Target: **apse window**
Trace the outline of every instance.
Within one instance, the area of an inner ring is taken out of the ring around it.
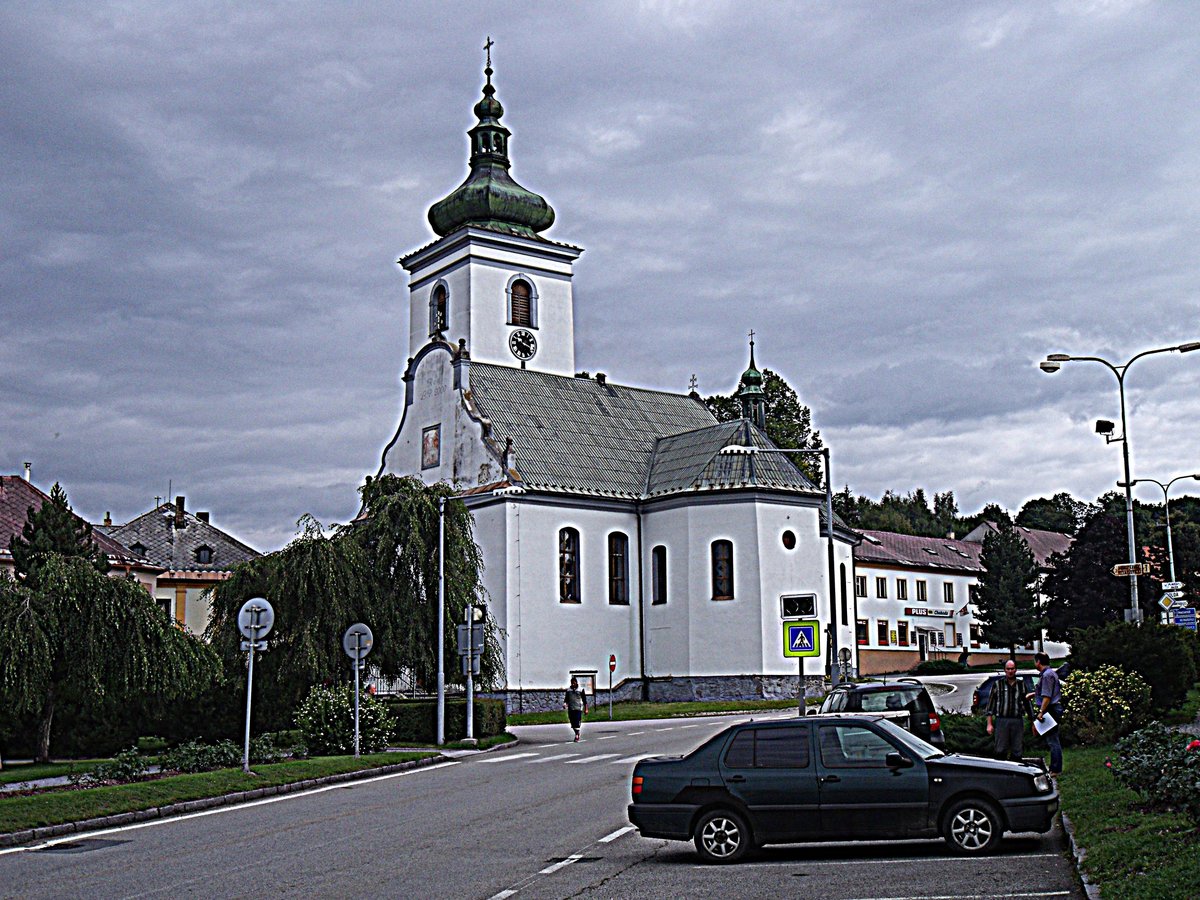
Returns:
[[[580,571],[579,560],[579,532],[573,528],[562,528],[559,533],[559,557],[560,603],[577,604],[581,602],[579,578]]]
[[[711,543],[711,564],[713,600],[732,600],[734,595],[733,556],[733,549],[732,542],[728,540],[718,540]]]

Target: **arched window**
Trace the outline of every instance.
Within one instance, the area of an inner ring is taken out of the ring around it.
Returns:
[[[609,589],[609,603],[615,605],[629,605],[628,576],[628,536],[619,532],[609,534],[608,545],[609,569],[608,573]]]
[[[430,335],[442,333],[448,326],[448,289],[444,283],[438,283],[433,289],[430,296]]]
[[[570,527],[559,530],[559,555],[560,603],[581,603],[579,572],[579,531]]]
[[[536,306],[537,296],[530,281],[518,277],[511,282],[508,289],[509,311],[509,324],[530,327],[537,327],[537,315]]]
[[[652,548],[652,605],[663,605],[667,603],[667,547],[660,545]]]
[[[711,543],[712,600],[732,600],[734,595],[733,552],[732,542],[728,540],[718,540]]]

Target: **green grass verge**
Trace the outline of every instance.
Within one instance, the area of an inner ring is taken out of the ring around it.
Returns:
[[[463,740],[457,740],[449,741],[440,748],[435,744],[417,741],[409,741],[402,739],[397,739],[392,742],[393,746],[406,749],[416,748],[442,749],[474,749],[483,750],[497,745],[510,743],[516,740],[514,736],[506,732],[501,734],[478,739],[475,745],[468,744]]]
[[[797,709],[797,700],[729,701],[706,701],[663,703],[629,702],[615,703],[613,707],[613,721],[622,721],[693,716],[708,713],[722,713],[760,710]],[[556,711],[511,714],[507,716],[508,725],[566,724],[566,710]],[[589,707],[589,713],[584,719],[584,724],[596,724],[608,721],[608,705],[603,703],[596,707]],[[819,698],[814,698],[809,704],[819,703]]]
[[[256,766],[253,774],[245,775],[240,768],[173,776],[156,780],[78,790],[67,790],[15,797],[0,797],[0,833],[9,832],[123,813],[265,787],[287,784],[328,775],[369,769],[423,758],[434,754],[415,752],[411,753],[384,753],[365,755],[357,759],[351,756],[323,757]]]
[[[99,763],[109,761],[106,757],[46,763],[5,763],[0,773],[0,784],[9,784],[51,777],[65,776],[77,772],[81,773],[89,770]]]
[[[1064,775],[1059,784],[1063,809],[1074,826],[1078,843],[1086,850],[1085,869],[1092,880],[1099,885],[1105,900],[1167,900],[1200,897],[1200,833],[1184,815],[1150,810],[1136,793],[1122,786],[1103,763],[1114,754],[1111,748],[1068,748],[1064,755]]]

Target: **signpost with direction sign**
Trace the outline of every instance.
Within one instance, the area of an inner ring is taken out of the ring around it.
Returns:
[[[1113,575],[1119,577],[1138,576],[1142,576],[1150,574],[1152,566],[1148,563],[1123,563],[1114,565],[1111,571]]]
[[[273,626],[274,614],[271,604],[264,598],[256,597],[245,602],[239,611],[237,620],[239,629],[247,640],[241,641],[241,649],[248,652],[248,672],[243,770],[247,775],[250,771],[249,756],[252,689],[254,655],[256,651],[265,650],[267,645],[264,639]]]
[[[610,654],[609,661],[609,714],[610,722],[613,718],[613,674],[615,671],[617,663],[617,658],[615,654]]]
[[[1174,624],[1188,629],[1193,631],[1197,631],[1197,612],[1195,608],[1191,607],[1179,607],[1171,610],[1171,619]]]
[[[370,652],[373,646],[373,634],[369,626],[362,623],[357,623],[350,626],[343,636],[343,649],[352,660],[355,678],[354,730],[354,755],[357,759],[360,754],[360,671],[362,667],[362,662]]]
[[[462,672],[466,677],[467,698],[466,721],[466,741],[474,742],[473,727],[474,677],[481,673],[480,662],[484,647],[484,625],[480,623],[484,611],[471,604],[467,609],[467,622],[457,626],[458,653],[461,659]]]

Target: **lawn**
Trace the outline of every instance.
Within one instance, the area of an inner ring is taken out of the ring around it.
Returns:
[[[1105,766],[1105,760],[1113,755],[1111,748],[1067,748],[1064,758],[1064,774],[1059,783],[1063,809],[1075,828],[1077,842],[1086,850],[1085,870],[1093,881],[1100,885],[1105,900],[1168,900],[1200,897],[1200,833],[1184,815],[1149,809],[1137,794],[1121,785]]]
[[[724,713],[763,710],[797,709],[797,700],[731,701],[705,701],[664,703],[630,702],[613,703],[613,721],[621,721],[694,716],[709,713]],[[566,710],[557,711],[509,714],[507,720],[509,725],[559,724],[566,722]],[[608,705],[603,703],[590,708],[584,723],[608,721]],[[814,698],[809,701],[809,705],[819,704],[821,698]]]
[[[106,760],[99,758],[43,763],[16,763],[6,762],[0,773],[0,784],[10,784],[44,778],[69,775],[74,772],[83,772]]]
[[[77,790],[62,790],[12,797],[0,797],[0,833],[9,832],[152,808],[175,803],[266,787],[288,784],[329,775],[370,769],[425,758],[436,754],[416,752],[368,754],[356,759],[351,756],[323,757],[254,766],[253,774],[244,774],[240,768],[173,776],[147,781]]]

